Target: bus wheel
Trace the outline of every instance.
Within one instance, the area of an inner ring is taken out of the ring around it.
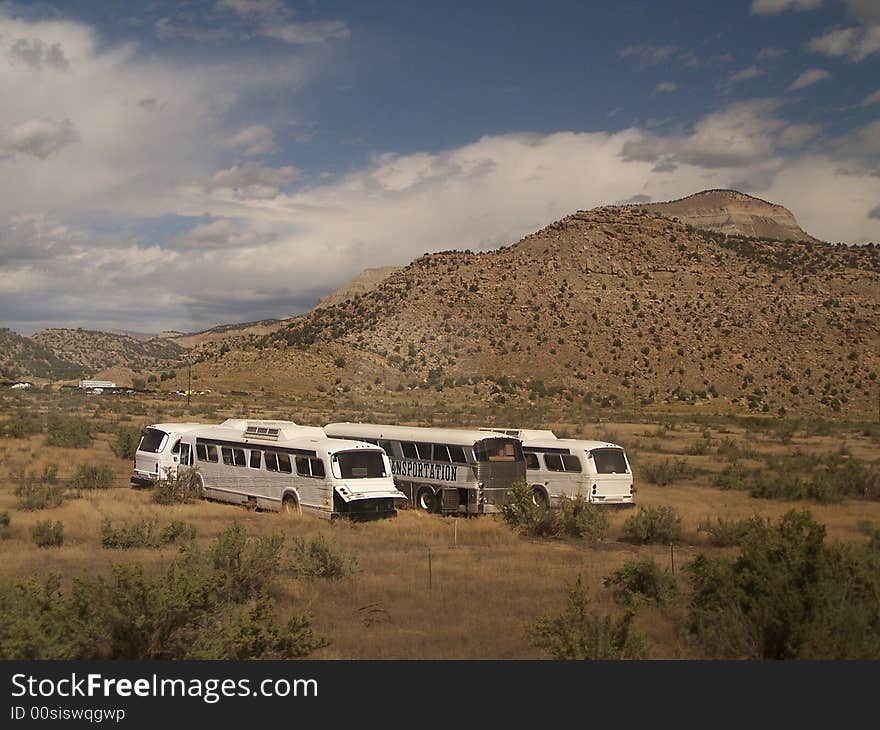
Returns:
[[[541,487],[535,487],[532,491],[532,503],[542,509],[546,509],[549,508],[549,500],[546,492]]]
[[[433,513],[437,511],[437,500],[436,496],[431,488],[424,486],[419,489],[417,493],[416,504],[419,510]]]
[[[289,494],[284,496],[282,503],[282,512],[288,515],[297,515],[301,514],[301,509],[298,500],[292,495]]]

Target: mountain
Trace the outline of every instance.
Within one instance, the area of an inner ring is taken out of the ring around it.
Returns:
[[[89,373],[95,373],[109,368],[122,367],[134,370],[170,368],[180,364],[186,350],[175,342],[159,338],[143,340],[127,335],[81,329],[65,329],[58,328],[43,330],[34,334],[30,340],[54,352],[57,357],[76,364]]]
[[[84,373],[83,369],[79,364],[61,358],[51,349],[31,339],[20,335],[6,328],[0,328],[0,378],[8,379],[31,378],[50,379],[70,379],[82,377]]]
[[[286,318],[282,319],[269,319],[251,322],[221,325],[205,330],[193,333],[168,332],[160,334],[160,338],[171,341],[183,348],[190,348],[207,343],[217,342],[231,338],[252,335],[263,335],[275,331],[283,326],[293,318]]]
[[[338,304],[357,295],[361,296],[374,289],[390,275],[400,270],[400,266],[389,266],[387,267],[367,268],[336,291],[320,299],[314,308],[318,308]]]
[[[819,242],[818,240],[803,231],[790,211],[784,207],[732,190],[707,190],[684,198],[663,203],[656,203],[639,206],[642,208],[702,229],[732,235],[741,235],[764,239]]]
[[[506,248],[483,253],[454,251],[425,255],[381,281],[374,289],[295,319],[273,333],[215,343],[198,353],[218,371],[238,372],[253,382],[262,377],[268,388],[289,388],[335,376],[355,391],[367,382],[464,388],[461,397],[537,399],[548,394],[595,404],[679,402],[716,404],[762,412],[784,411],[871,414],[876,410],[880,341],[880,248],[833,246],[808,237],[799,242],[774,241],[704,229],[646,206],[608,206],[572,214]],[[743,210],[768,210],[746,201],[747,195],[710,192],[691,197],[691,220],[699,220],[693,200],[715,200],[712,220],[731,220],[730,226],[750,224]],[[801,229],[788,220],[784,233]],[[774,220],[785,223],[789,218],[777,211]]]

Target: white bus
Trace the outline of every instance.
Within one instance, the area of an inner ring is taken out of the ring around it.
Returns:
[[[525,479],[525,464],[519,439],[499,434],[489,434],[474,430],[416,427],[358,423],[332,423],[323,428],[329,437],[362,440],[381,447],[389,455],[396,484],[408,497],[410,505],[425,511],[446,514],[478,514],[499,512],[512,484]]]
[[[195,467],[207,498],[279,511],[312,513],[328,518],[343,516],[358,518],[389,516],[396,514],[397,503],[407,497],[395,487],[390,460],[381,448],[358,441],[327,438],[321,428],[301,426],[288,421],[229,419],[218,425],[194,424],[158,424],[148,429],[138,450],[134,482],[143,483],[143,466],[157,462],[150,473],[154,481],[171,469],[173,474],[180,468]]]
[[[552,431],[540,430],[493,428],[481,428],[480,431],[500,433],[521,438],[526,464],[527,480],[532,489],[534,503],[545,506],[557,505],[561,499],[582,495],[592,503],[625,506],[634,505],[634,488],[632,470],[623,448],[616,444],[598,441],[558,438]]]

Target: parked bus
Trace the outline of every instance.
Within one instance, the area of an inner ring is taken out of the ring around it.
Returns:
[[[500,433],[521,438],[526,464],[527,481],[532,488],[533,502],[543,506],[557,505],[561,499],[582,495],[592,503],[625,506],[634,505],[634,488],[632,470],[623,448],[616,444],[598,441],[557,438],[552,431],[542,430],[481,428],[480,431]]]
[[[499,434],[489,434],[474,430],[416,427],[358,423],[332,423],[323,428],[329,437],[362,440],[381,447],[389,455],[396,484],[408,498],[409,504],[424,511],[446,514],[478,514],[499,512],[511,486],[516,482],[525,479],[525,464],[519,439]]]
[[[134,480],[142,484],[145,461],[156,462],[150,474],[157,478],[187,467],[195,467],[207,498],[279,511],[312,513],[328,518],[343,516],[364,518],[395,515],[397,503],[407,498],[395,487],[390,461],[381,448],[354,440],[329,439],[321,428],[301,426],[289,421],[229,419],[218,425],[194,424],[158,424],[148,429],[138,450]]]

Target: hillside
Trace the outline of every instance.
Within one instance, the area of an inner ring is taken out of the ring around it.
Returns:
[[[0,378],[16,379],[20,378],[59,379],[71,379],[81,377],[84,373],[82,367],[76,363],[68,361],[60,357],[49,348],[31,339],[20,335],[5,328],[0,328]]]
[[[193,333],[182,333],[172,332],[159,334],[159,338],[163,341],[169,341],[183,348],[190,348],[209,343],[218,342],[226,339],[251,335],[264,335],[277,330],[284,326],[291,318],[271,319],[242,323],[221,325],[205,330]]]
[[[389,276],[402,268],[397,266],[367,268],[334,292],[320,299],[314,307],[318,308],[338,304],[357,295],[361,296],[374,289]]]
[[[702,229],[732,235],[742,235],[759,238],[768,238],[783,241],[819,241],[801,229],[792,213],[784,207],[732,190],[708,190],[670,202],[647,204],[640,207]]]
[[[270,335],[227,341],[228,353],[205,347],[198,356],[216,362],[216,368],[246,372],[251,379],[264,368],[276,386],[307,381],[312,371],[334,372],[333,357],[346,362],[338,374],[355,389],[368,379],[382,382],[466,388],[461,397],[502,400],[516,398],[533,400],[548,394],[604,406],[623,403],[710,402],[760,412],[798,411],[873,415],[876,409],[880,332],[880,248],[850,248],[811,241],[786,243],[702,230],[639,206],[598,208],[568,216],[506,248],[485,253],[453,252],[425,255],[382,281],[375,289],[335,305],[319,308]]]
[[[76,363],[89,374],[115,367],[123,367],[135,370],[170,367],[180,362],[186,350],[174,342],[166,339],[157,338],[142,340],[127,335],[81,329],[59,329],[44,329],[31,337],[32,341],[54,352],[57,357]]]

